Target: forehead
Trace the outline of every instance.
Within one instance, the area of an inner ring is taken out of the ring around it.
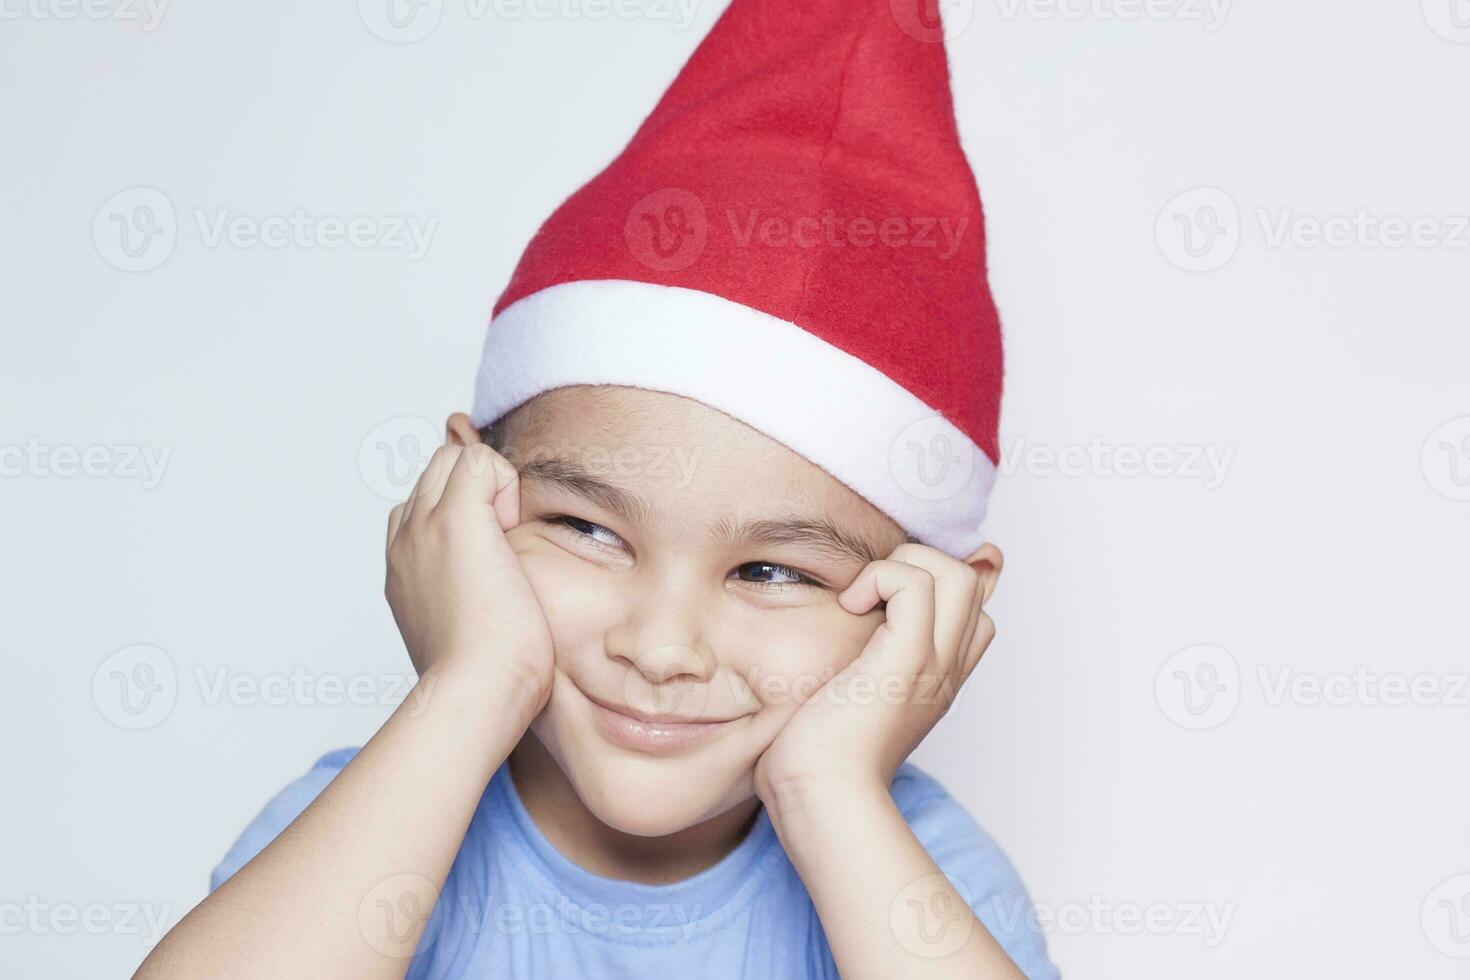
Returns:
[[[548,391],[528,404],[511,429],[507,456],[518,467],[538,457],[567,457],[607,482],[635,493],[670,520],[688,526],[708,526],[723,521],[803,514],[836,522],[890,548],[903,540],[903,532],[891,519],[817,465],[748,425],[698,401],[669,393],[618,386],[575,386]],[[793,397],[790,411],[803,412],[800,397]]]

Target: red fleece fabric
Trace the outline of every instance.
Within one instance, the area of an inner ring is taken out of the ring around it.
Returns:
[[[931,0],[733,0],[621,154],[552,213],[529,244],[493,312],[546,287],[577,280],[626,279],[705,291],[789,321],[881,371],[958,427],[996,464],[1004,361],[999,318],[986,279],[984,219],[976,183],[959,142],[950,91],[946,54]]]

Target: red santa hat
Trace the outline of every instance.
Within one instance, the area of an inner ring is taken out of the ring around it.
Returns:
[[[919,542],[962,558],[982,543],[986,503],[999,463],[997,428],[1002,388],[1002,341],[999,320],[986,279],[984,222],[977,187],[958,140],[942,32],[930,0],[733,0],[618,158],[558,207],[531,240],[492,314],[477,378],[471,421],[482,427],[538,393],[570,384],[628,385],[687,396],[737,418],[817,464],[893,519]]]

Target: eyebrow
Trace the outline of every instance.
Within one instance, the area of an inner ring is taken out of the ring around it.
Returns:
[[[653,523],[656,516],[652,509],[638,496],[602,480],[567,457],[552,456],[538,458],[520,466],[517,470],[522,481],[536,480],[557,486],[618,515],[631,523],[646,524]]]
[[[795,516],[786,518],[764,519],[747,522],[737,526],[724,518],[711,534],[712,540],[722,543],[744,540],[753,543],[772,545],[788,544],[809,547],[839,560],[848,559],[865,565],[878,559],[878,555],[867,541],[849,533],[827,520]]]
[[[870,543],[860,536],[848,532],[827,519],[794,515],[785,517],[760,519],[736,524],[727,518],[721,520],[710,532],[710,540],[720,545],[741,541],[771,545],[793,545],[809,547],[838,560],[850,560],[866,565],[880,557]],[[645,525],[656,523],[658,515],[641,497],[601,479],[572,460],[561,456],[535,458],[518,469],[522,481],[535,480],[551,484],[616,514],[631,523]]]

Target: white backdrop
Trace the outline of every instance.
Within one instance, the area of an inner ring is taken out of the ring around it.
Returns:
[[[993,608],[1000,635],[959,704],[916,755],[1009,850],[1038,904],[1054,958],[1072,978],[1461,977],[1470,966],[1470,703],[1465,621],[1470,545],[1470,128],[1470,7],[1462,0],[951,0],[949,48],[960,127],[988,209],[992,279],[1006,329],[1008,376],[992,534],[1008,558]],[[209,870],[268,797],[327,750],[369,738],[410,670],[381,592],[383,521],[449,411],[468,407],[485,317],[530,234],[553,207],[617,153],[724,5],[696,0],[425,0],[390,20],[387,2],[205,4],[194,0],[0,0],[0,435],[5,746],[0,824],[0,972],[9,977],[125,977],[161,932],[204,895]]]

